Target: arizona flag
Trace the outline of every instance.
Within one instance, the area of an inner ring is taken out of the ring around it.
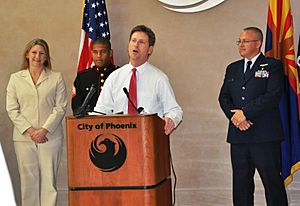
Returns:
[[[110,35],[109,28],[107,12],[106,7],[105,0],[83,0],[82,28],[80,46],[79,48],[78,71],[79,72],[91,66],[93,62],[92,63],[91,50],[91,45],[97,38],[102,37],[110,39]]]
[[[283,62],[284,68],[284,93],[280,103],[280,112],[285,138],[281,146],[282,152],[282,175],[285,185],[288,185],[293,179],[293,175],[300,167],[300,144],[299,121],[299,101],[300,97],[299,92],[299,79],[295,61],[295,56],[293,30],[293,22],[290,4],[290,0],[269,0],[267,25],[266,46],[265,48],[266,52],[266,56],[277,58]]]
[[[300,78],[299,74],[300,75],[299,71],[300,73],[300,36],[299,34],[298,46],[297,59],[296,63],[297,62],[298,73],[298,77]]]

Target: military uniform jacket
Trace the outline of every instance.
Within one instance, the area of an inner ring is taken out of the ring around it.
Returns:
[[[74,82],[74,87],[75,91],[73,92],[72,101],[72,108],[73,112],[82,105],[83,102],[88,93],[91,86],[93,83],[97,88],[97,90],[93,96],[89,104],[89,109],[93,109],[97,102],[98,96],[99,96],[105,81],[110,74],[119,67],[112,64],[111,63],[108,67],[104,68],[99,68],[94,66],[94,67],[84,70],[77,74],[77,76]]]
[[[234,114],[229,110],[236,109],[242,109],[246,118],[254,124],[247,131],[241,131],[233,125],[231,121],[229,122],[227,141],[230,143],[254,143],[278,141],[283,139],[283,134],[280,117],[279,108],[279,102],[281,98],[283,89],[283,69],[282,64],[280,61],[273,58],[267,58],[262,54],[260,54],[250,71],[244,74],[244,59],[234,62],[227,67],[225,77],[219,96],[219,102],[222,109],[229,121]]]

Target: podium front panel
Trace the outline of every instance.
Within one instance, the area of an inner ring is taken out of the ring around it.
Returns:
[[[169,165],[170,156],[169,137],[164,134],[164,121],[156,115],[116,115],[110,116],[101,115],[97,116],[90,116],[78,119],[71,117],[66,118],[67,123],[68,171],[68,180],[69,188],[74,189],[79,188],[83,189],[93,187],[100,189],[107,187],[125,188],[129,186],[137,187],[141,186],[147,188],[155,185],[164,180],[170,176],[170,163]]]

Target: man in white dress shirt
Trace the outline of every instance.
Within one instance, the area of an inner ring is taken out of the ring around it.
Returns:
[[[151,29],[143,25],[138,25],[131,30],[129,41],[128,50],[130,62],[112,73],[107,79],[105,83],[96,105],[93,111],[109,114],[117,113],[121,112],[128,113],[128,99],[122,88],[129,89],[129,86],[132,74],[132,69],[136,67],[136,73],[137,103],[136,108],[142,107],[145,113],[157,113],[165,122],[165,133],[169,136],[182,120],[183,111],[176,101],[172,88],[166,75],[160,70],[148,62],[148,58],[152,54],[155,42],[155,34]]]

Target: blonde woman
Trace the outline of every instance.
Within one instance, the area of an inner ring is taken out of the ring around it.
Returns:
[[[62,121],[65,115],[67,102],[66,86],[61,73],[52,71],[49,48],[47,42],[42,39],[34,39],[26,45],[23,55],[23,61],[21,70],[11,75],[7,88],[7,103],[6,108],[9,116],[14,125],[13,136],[14,145],[18,164],[21,182],[21,194],[23,206],[52,206],[56,205],[57,198],[56,183],[58,167],[62,150],[63,140],[63,134]]]

